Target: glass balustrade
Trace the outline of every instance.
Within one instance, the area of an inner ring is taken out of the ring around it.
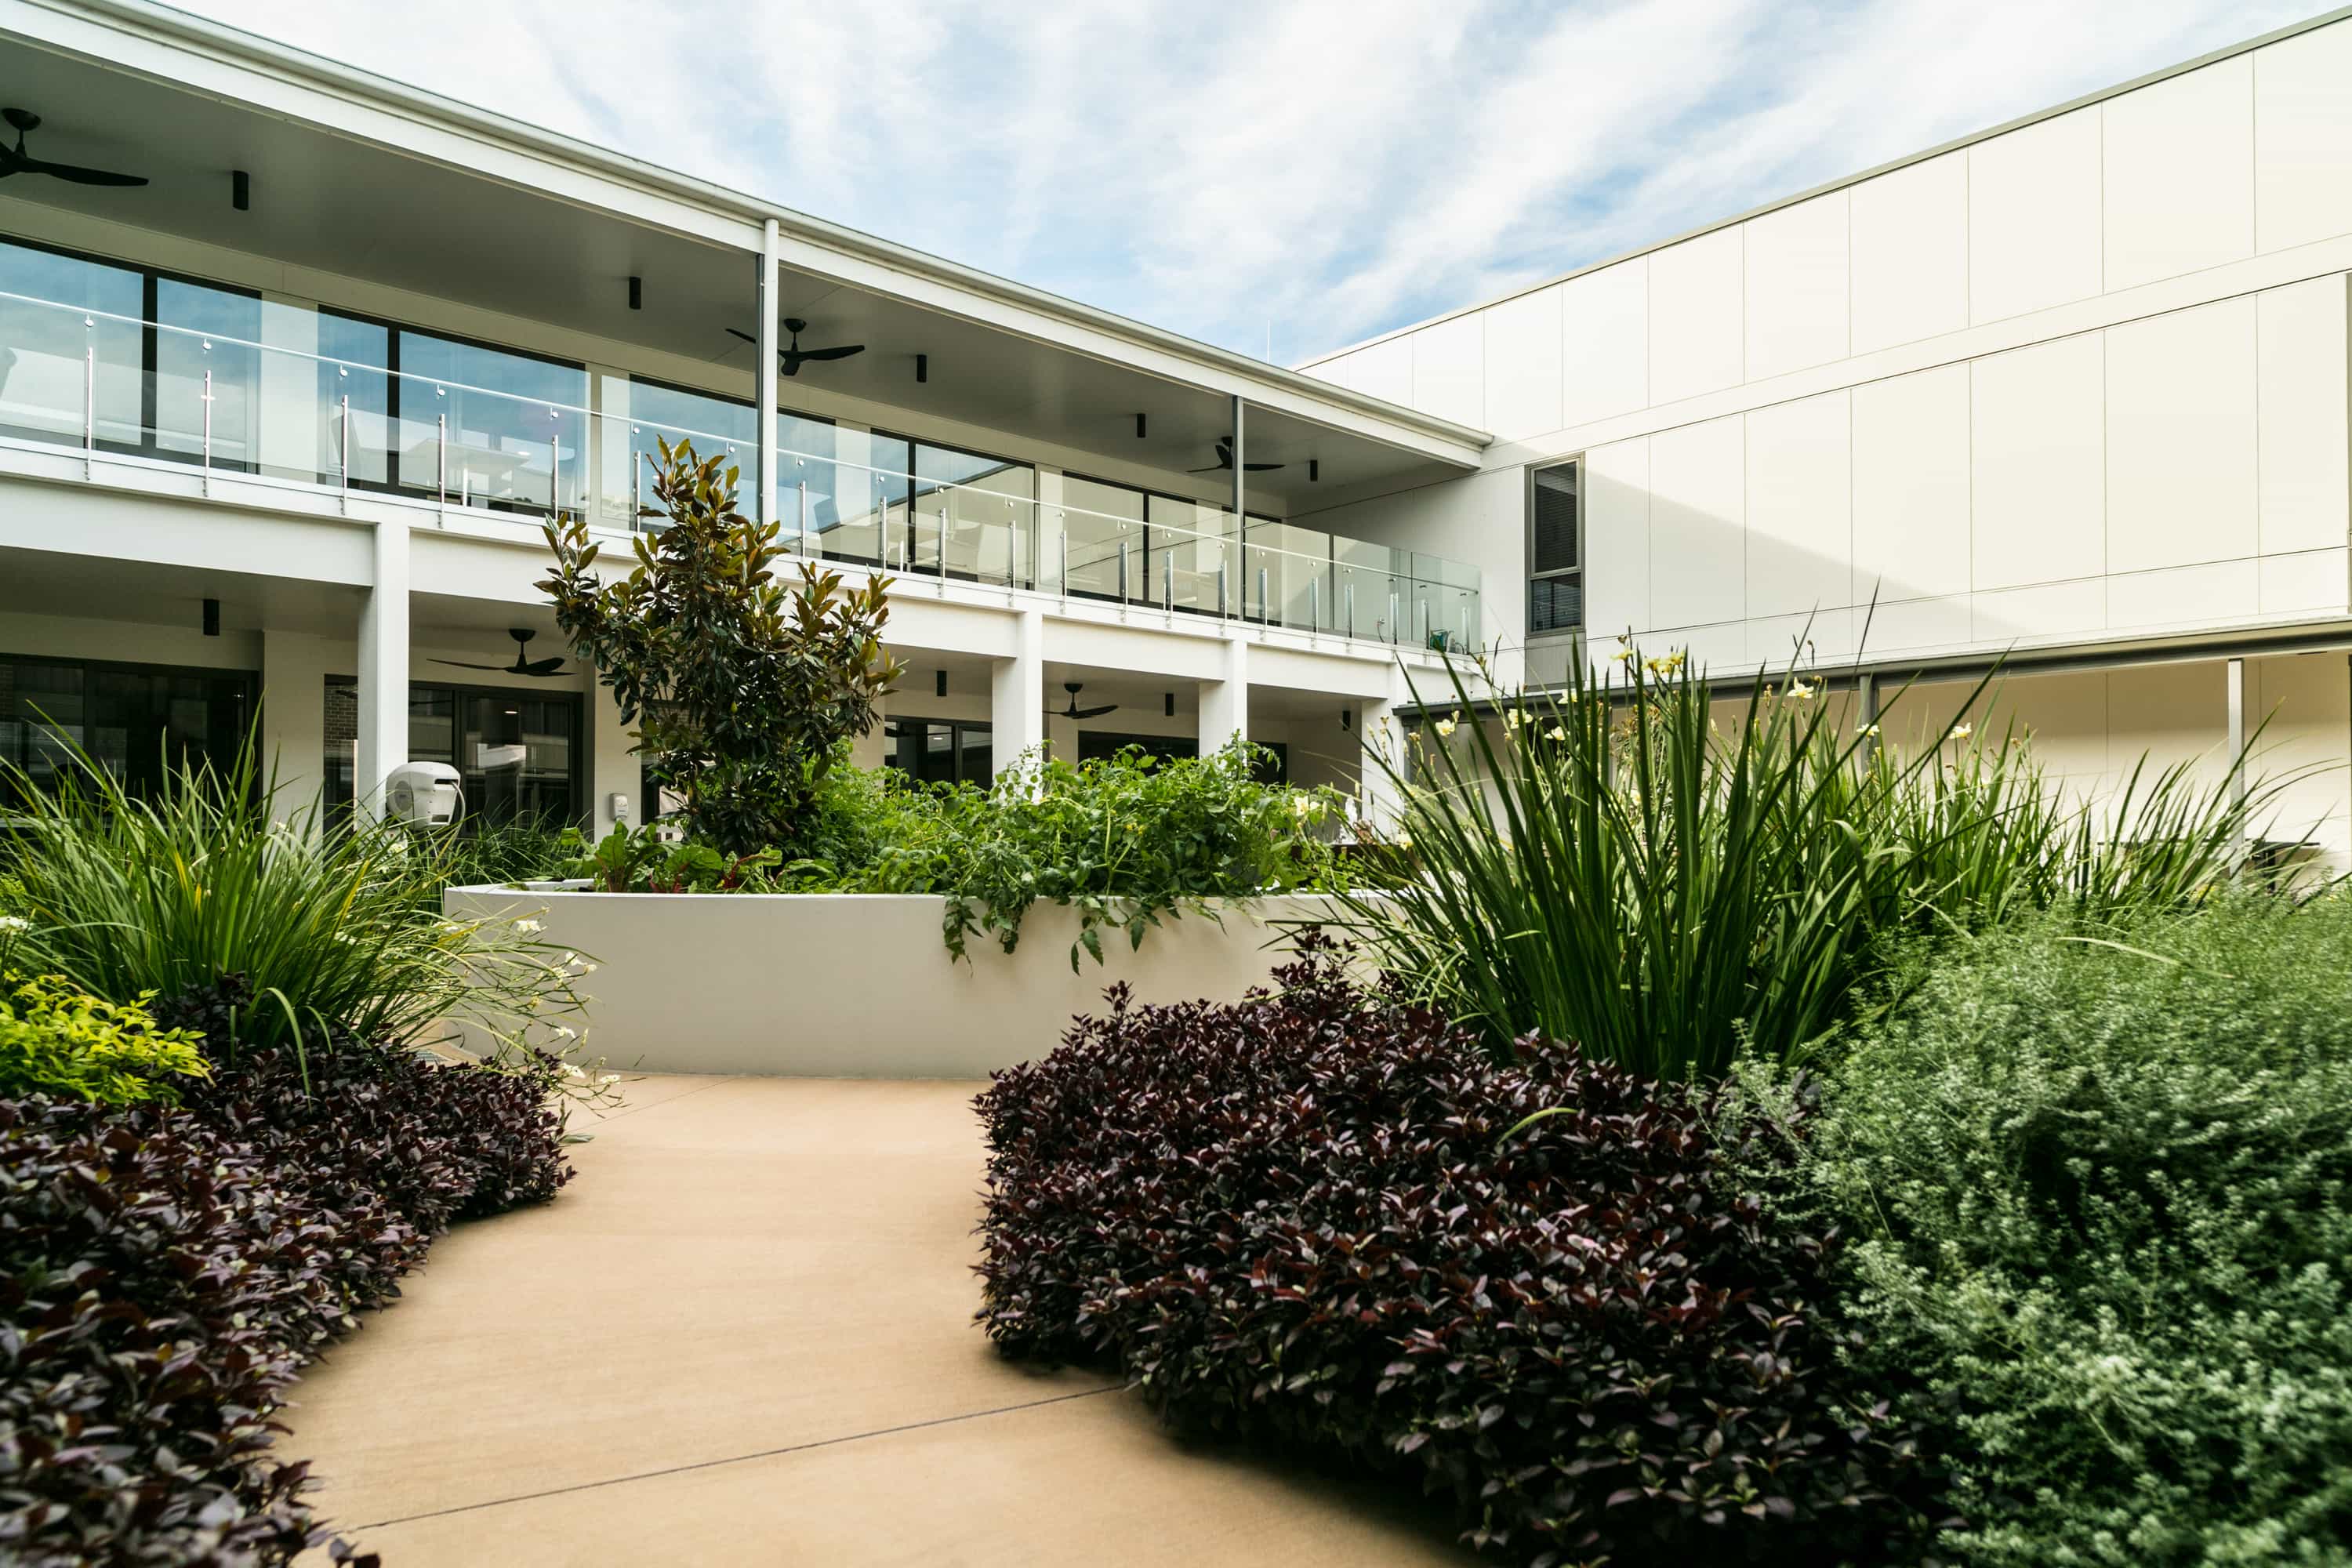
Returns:
[[[268,302],[193,293],[163,322],[0,291],[0,439],[36,442],[537,521],[583,519],[607,529],[659,528],[654,491],[663,443],[723,456],[739,469],[742,507],[756,507],[760,448],[753,409],[610,374],[596,376],[596,409],[566,399],[588,396],[588,377],[575,367],[518,365],[519,356],[402,331],[399,371],[388,368],[387,328],[320,311],[294,330],[274,324]],[[1059,502],[1040,501],[1034,468],[780,414],[777,523],[787,552],[914,577],[1031,589],[1174,616],[1218,617],[1411,647],[1469,647],[1480,635],[1480,581],[1475,567],[1252,516],[1237,529],[1229,510],[1064,477]],[[332,353],[278,346],[271,336],[302,336]]]

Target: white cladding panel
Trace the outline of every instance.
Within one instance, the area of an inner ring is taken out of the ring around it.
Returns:
[[[1735,416],[1662,431],[1651,437],[1651,598],[1655,626],[1679,627],[1739,620],[1744,614],[1744,419]]]
[[[1849,353],[1849,247],[1847,192],[1840,190],[1758,218],[1745,226],[1745,379],[1753,381],[1844,358]]]
[[[1407,333],[1360,349],[1348,357],[1351,363],[1348,385],[1357,392],[1403,406],[1412,405],[1414,366],[1413,334]]]
[[[1649,343],[1650,258],[1643,256],[1565,280],[1560,286],[1564,377],[1561,426],[1570,427],[1645,407],[1650,401]]]
[[[2332,275],[2258,295],[2259,550],[2266,555],[2346,545],[2351,498],[2347,492],[2347,279]]]
[[[2242,297],[2116,326],[2106,333],[2108,570],[2120,573],[2252,557],[2256,552],[2255,300]]]
[[[1649,393],[1652,405],[1666,404],[1738,384],[1743,378],[1744,339],[1743,229],[1735,226],[1659,250],[1649,258]]]
[[[1650,440],[1645,437],[1594,447],[1588,452],[1582,477],[1585,533],[1586,625],[1596,638],[1654,626],[1650,596],[1651,495]]]
[[[2126,94],[2104,104],[2105,284],[2111,292],[2251,256],[2254,246],[2252,65],[2242,55]]]
[[[1970,585],[1970,374],[1968,365],[1956,364],[1864,384],[1853,390],[1853,593],[1856,603],[1901,601],[1967,593]],[[1965,610],[1958,622],[1965,639]]]
[[[1559,429],[1562,423],[1562,372],[1561,287],[1555,286],[1504,302],[1479,313],[1485,334],[1484,426],[1499,440],[1513,441]]]
[[[1851,193],[1853,353],[1860,353],[1958,331],[1968,326],[1968,156],[1954,152],[1858,184]]]
[[[1412,391],[1410,405],[1420,411],[1475,428],[1484,428],[1485,323],[1480,313],[1469,313],[1423,328],[1409,335],[1412,358]]]
[[[1972,366],[1972,584],[1981,590],[2094,576],[2105,570],[2104,356],[2101,335],[2088,333],[1977,360]]]
[[[1757,617],[1807,614],[1849,605],[1853,599],[1850,484],[1853,468],[1850,395],[1843,391],[1759,409],[1746,416],[1747,615]]]
[[[1970,320],[1977,324],[2001,320],[2098,294],[2102,286],[2100,109],[2095,105],[2008,133],[1969,148],[1969,191]]]
[[[2352,232],[2352,25],[2339,23],[2268,46],[2253,54],[2255,227],[2257,249],[2266,253]]]

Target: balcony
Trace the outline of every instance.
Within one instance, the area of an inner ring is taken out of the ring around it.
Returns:
[[[18,279],[45,279],[80,303],[0,288],[0,445],[177,468],[348,498],[357,494],[534,532],[551,518],[617,533],[660,525],[649,512],[661,443],[726,455],[740,468],[744,507],[757,506],[761,449],[755,408],[743,402],[323,310],[307,309],[26,247],[0,244]],[[1231,507],[1064,473],[919,438],[783,413],[779,416],[777,518],[786,546],[799,554],[864,568],[1414,647],[1465,646],[1482,625],[1478,570],[1433,555],[1351,540],[1247,512],[1236,529]],[[100,308],[146,300],[153,314]]]

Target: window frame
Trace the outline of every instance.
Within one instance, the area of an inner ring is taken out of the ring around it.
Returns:
[[[1587,571],[1589,561],[1588,497],[1584,484],[1589,473],[1585,454],[1580,453],[1553,461],[1528,465],[1525,472],[1523,552],[1528,588],[1524,618],[1528,640],[1581,638],[1587,633],[1589,606]],[[1575,566],[1540,571],[1537,568],[1537,537],[1539,476],[1564,468],[1572,468],[1576,472]],[[1573,578],[1579,592],[1579,615],[1575,626],[1535,628],[1534,586],[1538,581],[1553,582]]]

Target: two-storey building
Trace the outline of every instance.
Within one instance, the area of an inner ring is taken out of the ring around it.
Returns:
[[[1479,469],[1482,431],[1031,289],[140,0],[0,0],[0,104],[12,117],[0,177],[0,755],[42,774],[59,731],[141,783],[178,754],[222,755],[255,721],[293,797],[367,795],[404,759],[453,763],[477,810],[643,818],[642,776],[613,703],[562,646],[540,593],[547,519],[579,519],[627,551],[661,439],[726,452],[740,466],[743,503],[812,561],[898,580],[888,637],[909,673],[866,752],[928,777],[979,779],[1041,742],[1078,759],[1139,739],[1174,752],[1242,734],[1273,748],[1296,781],[1353,784],[1365,731],[1400,693],[1401,671],[1486,632],[1477,574],[1444,557],[1332,535],[1291,521],[1328,490],[1409,489]]]

